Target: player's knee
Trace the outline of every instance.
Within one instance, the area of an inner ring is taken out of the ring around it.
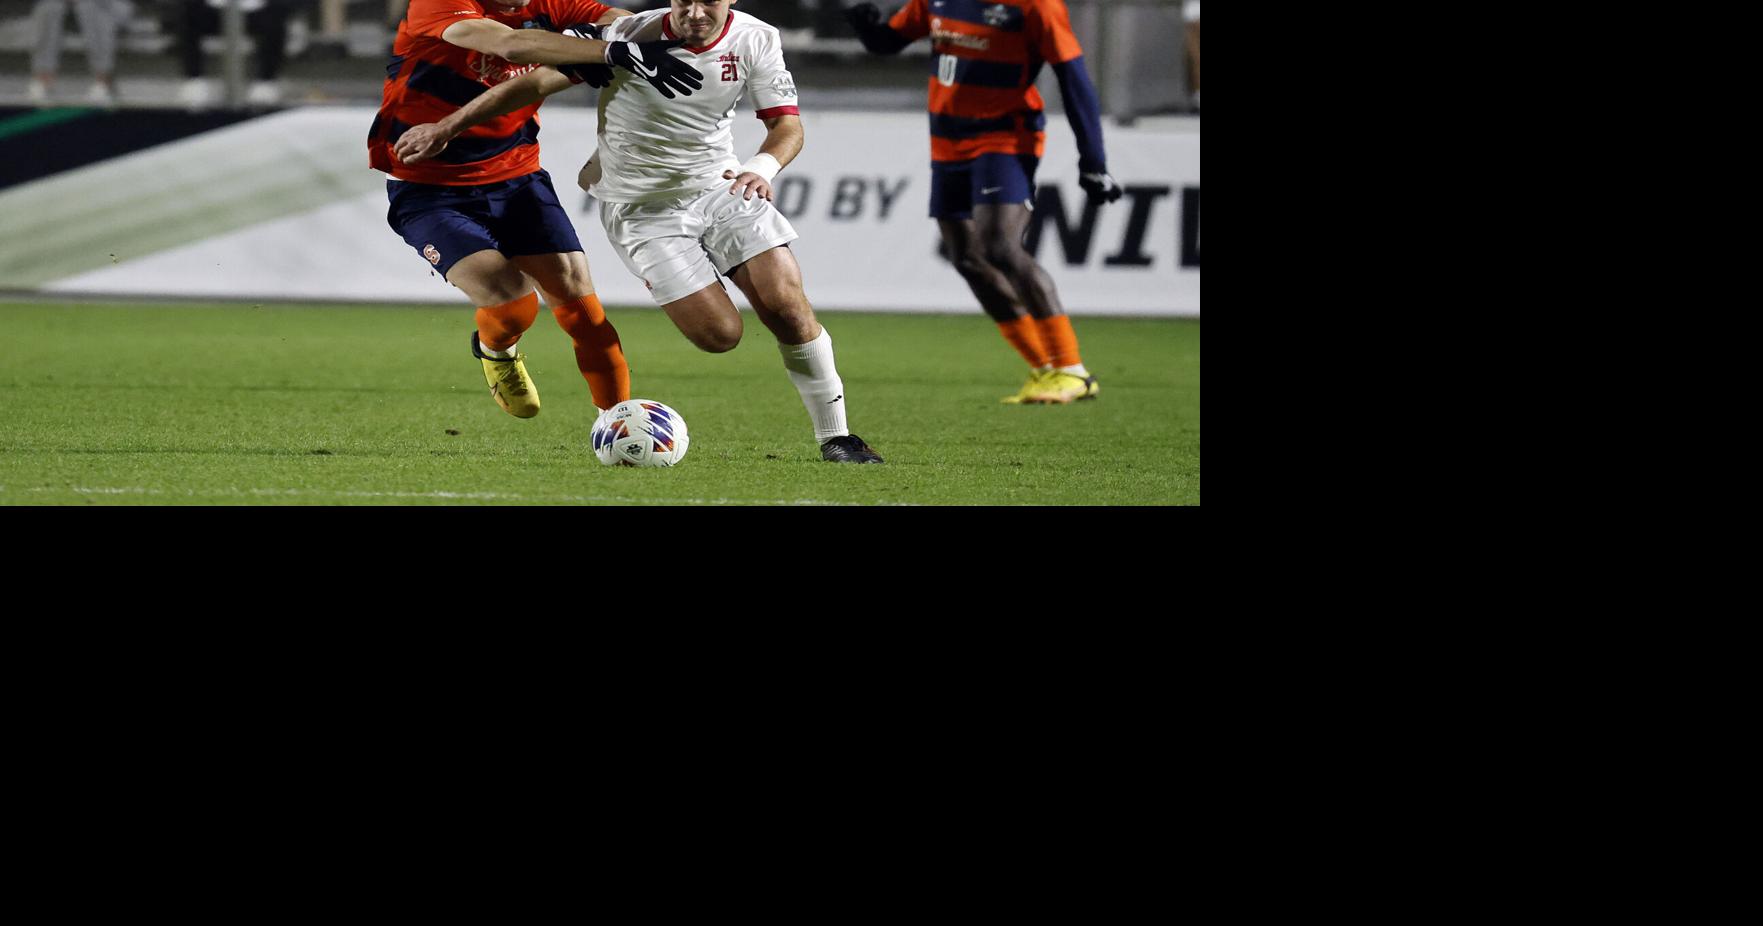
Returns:
[[[591,277],[585,268],[568,267],[547,281],[545,287],[547,294],[560,301],[566,301],[578,299],[595,291]]]
[[[729,335],[719,332],[704,332],[693,338],[693,343],[702,350],[709,353],[723,353],[733,350],[739,343],[739,335]]]
[[[955,255],[953,262],[955,269],[963,276],[970,279],[985,276],[991,268],[989,263],[984,256],[974,251],[965,251]]]
[[[478,305],[499,305],[519,299],[533,290],[524,276],[511,266],[490,270],[474,267],[456,267],[457,272],[450,273],[448,279],[461,289]]]
[[[494,305],[501,305],[521,299],[533,290],[522,282],[521,284],[505,284],[492,286],[486,290],[488,297],[479,304]]]
[[[734,349],[740,342],[742,335],[742,323],[737,315],[729,319],[700,327],[690,334],[692,342],[703,351],[711,353],[723,353]]]
[[[1033,266],[1032,258],[1019,242],[1002,237],[987,240],[984,251],[984,259],[993,266],[1005,271],[1014,273],[1021,272],[1025,265]]]

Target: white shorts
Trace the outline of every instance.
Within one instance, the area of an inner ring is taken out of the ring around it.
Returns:
[[[600,203],[600,216],[609,239],[631,273],[645,282],[657,304],[665,305],[704,289],[745,261],[799,237],[790,224],[770,202],[756,195],[750,201],[728,193],[732,181],[723,182],[692,198],[664,203]]]

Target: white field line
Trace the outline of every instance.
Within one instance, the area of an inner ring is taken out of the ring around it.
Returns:
[[[428,499],[503,502],[577,503],[591,502],[658,505],[761,505],[784,506],[862,506],[866,503],[834,502],[811,499],[649,498],[591,495],[523,495],[514,493],[429,491],[425,492],[384,492],[349,490],[328,491],[278,488],[227,488],[170,490],[137,486],[103,487],[72,486],[66,487],[34,487],[13,489],[0,485],[0,493],[71,493],[85,495],[142,495],[168,498],[252,498],[301,497],[372,499]],[[904,503],[879,503],[898,507]]]

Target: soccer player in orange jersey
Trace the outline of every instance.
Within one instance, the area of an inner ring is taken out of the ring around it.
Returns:
[[[716,74],[689,100],[667,103],[635,77],[621,74],[599,100],[598,148],[578,180],[600,203],[600,216],[609,240],[632,273],[644,281],[658,305],[692,343],[710,354],[731,351],[743,337],[743,321],[722,280],[732,280],[745,294],[760,322],[775,336],[786,373],[801,399],[824,461],[843,464],[881,464],[883,457],[849,429],[845,386],[837,368],[831,335],[817,318],[805,293],[801,271],[790,245],[799,235],[773,204],[772,179],[802,151],[803,139],[795,80],[786,67],[779,30],[734,8],[738,0],[670,0],[666,8],[646,11],[607,26],[605,37],[638,41],[661,38],[685,40],[667,54]],[[436,124],[409,129],[395,149],[407,163],[417,164],[502,115],[571,86],[553,69],[541,68],[490,91]],[[744,163],[735,154],[733,114],[744,96],[767,129],[759,152]]]
[[[676,42],[605,42],[593,37],[595,28],[631,14],[591,0],[412,0],[394,43],[381,105],[368,138],[371,166],[388,174],[389,224],[423,258],[478,306],[470,349],[480,360],[494,400],[511,415],[527,419],[539,413],[541,403],[516,344],[538,315],[538,289],[543,290],[554,317],[572,339],[579,369],[601,411],[630,398],[629,372],[619,340],[596,295],[584,252],[547,172],[539,168],[537,101],[485,123],[452,142],[441,155],[418,165],[400,161],[394,146],[409,129],[450,115],[494,87],[546,65],[560,66],[574,82],[610,83],[609,64],[633,71],[669,100],[701,87],[702,73],[665,54]]]
[[[1022,245],[1034,196],[1034,175],[1044,151],[1044,106],[1034,83],[1044,63],[1053,66],[1080,154],[1080,184],[1092,200],[1114,202],[1123,192],[1107,171],[1098,102],[1063,0],[910,0],[884,24],[878,7],[865,2],[846,11],[867,50],[892,55],[926,35],[934,41],[929,97],[932,167],[931,216],[937,219],[954,264],[1005,338],[1031,366],[1031,377],[1019,392],[1002,400],[1012,404],[1060,404],[1097,397],[1100,385],[1083,364],[1074,330],[1049,277]]]

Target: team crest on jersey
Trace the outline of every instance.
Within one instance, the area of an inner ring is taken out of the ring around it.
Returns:
[[[422,253],[425,258],[432,264],[438,266],[441,259],[441,254],[432,243],[424,246]]]
[[[1008,8],[1002,4],[998,4],[986,9],[983,15],[986,24],[995,28],[1001,27],[1010,19]]]
[[[787,71],[778,75],[773,81],[770,88],[777,96],[784,98],[793,98],[797,97],[796,85],[791,74]]]

